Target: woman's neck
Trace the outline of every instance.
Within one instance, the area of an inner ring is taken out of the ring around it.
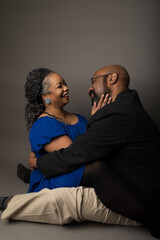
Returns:
[[[51,115],[53,115],[57,117],[61,117],[61,118],[65,119],[66,115],[66,111],[62,108],[57,108],[50,106],[48,106],[46,107],[44,112],[46,112],[50,114]]]

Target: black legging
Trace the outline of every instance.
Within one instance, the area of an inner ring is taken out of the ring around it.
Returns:
[[[157,219],[156,215],[141,203],[126,184],[121,180],[105,162],[101,161],[97,161],[87,165],[85,169],[83,178],[81,184],[86,187],[94,187],[95,191],[101,202],[112,210],[122,215],[135,220],[151,228],[153,224],[157,224]]]

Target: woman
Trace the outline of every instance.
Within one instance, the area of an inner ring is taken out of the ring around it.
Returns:
[[[79,135],[83,134],[86,129],[87,120],[82,116],[78,114],[73,114],[64,110],[64,106],[69,102],[69,89],[64,79],[58,74],[46,68],[40,68],[32,70],[27,77],[25,88],[25,94],[27,101],[25,112],[25,116],[27,128],[30,132],[29,135],[31,146],[31,150],[39,157],[47,152],[52,152],[69,146],[75,139]],[[25,182],[30,184],[28,192],[37,192],[44,188],[49,188],[51,189],[59,187],[75,187],[80,185],[85,166],[82,167],[70,173],[46,180],[39,170],[32,171],[20,164],[18,165],[17,176]],[[98,109],[111,101],[111,98],[102,96],[98,105],[94,104],[92,110],[93,115]]]
[[[25,86],[25,94],[27,101],[25,112],[26,125],[29,131],[30,129],[29,137],[31,145],[31,150],[35,152],[37,158],[39,157],[47,152],[52,152],[64,148],[68,147],[75,139],[79,135],[83,134],[86,129],[87,120],[82,116],[78,114],[69,113],[68,111],[64,110],[64,106],[69,102],[69,89],[64,79],[58,74],[46,68],[40,68],[34,70],[30,72],[27,78]],[[30,184],[28,192],[35,192],[39,191],[44,188],[48,188],[51,189],[59,187],[75,187],[79,186],[82,178],[85,166],[84,166],[70,173],[60,176],[48,179],[45,179],[39,170],[36,169],[32,171],[30,180]]]

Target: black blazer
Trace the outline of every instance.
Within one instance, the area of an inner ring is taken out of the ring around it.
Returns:
[[[70,146],[68,148],[44,155],[37,160],[37,165],[39,169],[44,175],[47,178],[63,174],[71,171],[87,163],[98,160],[106,161],[112,168],[133,190],[137,196],[143,200],[145,199],[148,203],[155,203],[159,204],[160,198],[160,135],[158,129],[143,108],[136,91],[134,90],[127,90],[120,93],[114,102],[105,106],[96,112],[89,120],[86,133],[76,138],[75,142]]]

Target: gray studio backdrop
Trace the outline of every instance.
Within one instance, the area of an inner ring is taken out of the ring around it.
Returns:
[[[1,49],[0,66],[1,115],[0,120],[1,135],[0,140],[0,154],[1,172],[8,168],[15,170],[18,162],[26,163],[29,150],[28,134],[25,127],[24,118],[25,99],[24,98],[24,85],[26,76],[30,70],[39,67],[48,67],[61,74],[67,82],[70,88],[70,102],[66,109],[82,114],[89,118],[91,109],[90,102],[87,91],[90,85],[90,79],[95,71],[101,67],[110,64],[121,64],[127,68],[131,77],[131,87],[137,90],[145,107],[160,129],[160,68],[159,64],[160,56],[160,0],[13,0],[0,0],[0,25],[1,32],[0,45]]]

